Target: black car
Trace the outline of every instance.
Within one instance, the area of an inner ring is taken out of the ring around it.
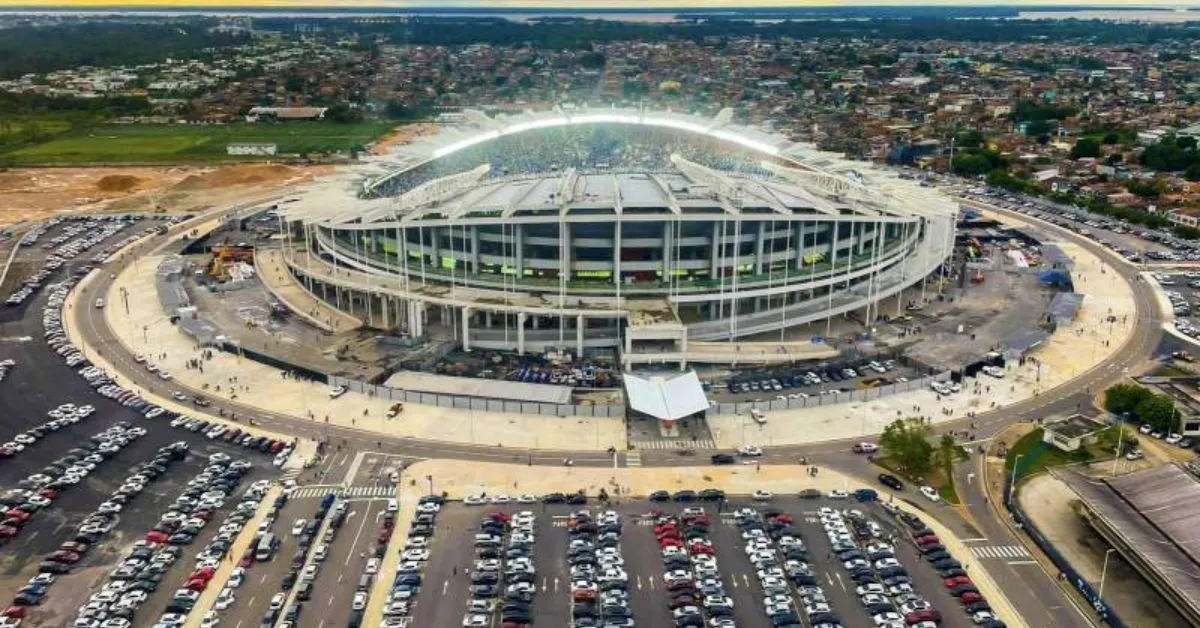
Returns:
[[[884,473],[877,476],[880,483],[895,490],[903,490],[903,483],[894,475]]]
[[[281,581],[281,589],[285,590],[289,590],[295,585],[297,578],[297,571],[288,571],[284,576]]]
[[[544,495],[541,502],[548,504],[561,504],[566,502],[566,496],[561,493],[549,493]]]
[[[677,502],[694,502],[697,498],[697,492],[690,490],[682,490],[673,494],[672,499]]]
[[[711,456],[711,463],[715,465],[725,465],[734,464],[736,461],[733,455],[726,454],[716,454]]]
[[[706,501],[718,501],[724,499],[725,495],[723,490],[710,488],[699,491],[699,499]]]
[[[567,498],[566,503],[572,505],[583,505],[587,503],[587,498],[585,494],[581,493],[576,493],[571,495]]]
[[[648,497],[649,501],[656,502],[664,502],[670,500],[670,492],[663,490],[659,490],[651,493]]]
[[[965,609],[967,613],[973,615],[979,612],[986,611],[990,612],[992,610],[989,604],[984,600],[980,600],[966,605]]]
[[[495,597],[498,591],[498,587],[493,584],[478,584],[470,586],[470,593],[477,598],[488,598]]]
[[[306,601],[311,599],[313,584],[311,580],[305,580],[300,585],[297,590],[296,596],[298,600]]]
[[[821,491],[816,489],[805,489],[799,492],[798,497],[802,499],[818,499],[822,497]]]

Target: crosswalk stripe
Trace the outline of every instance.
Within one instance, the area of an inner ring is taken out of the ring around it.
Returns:
[[[1024,546],[1008,545],[1003,546],[972,546],[971,550],[974,555],[981,558],[1021,558],[1030,556]]]
[[[626,453],[626,467],[638,467],[642,466],[640,453],[635,451],[631,451]]]
[[[323,497],[331,493],[338,494],[344,497],[390,497],[395,495],[395,489],[390,486],[351,486],[342,491],[332,487],[297,487],[291,495],[293,499]]]
[[[630,444],[637,449],[652,450],[667,450],[697,448],[700,449],[715,449],[716,445],[714,441],[710,439],[701,439],[697,440],[666,440],[644,441],[630,441]]]

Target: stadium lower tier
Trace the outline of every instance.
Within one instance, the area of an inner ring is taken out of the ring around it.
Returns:
[[[419,336],[442,324],[466,347],[538,352],[557,348],[573,351],[618,347],[630,351],[630,338],[656,350],[679,352],[689,341],[730,340],[828,319],[839,314],[861,311],[863,321],[898,313],[904,308],[897,294],[935,272],[952,251],[954,225],[951,215],[905,217],[793,216],[770,219],[748,216],[700,220],[617,220],[518,222],[471,220],[465,224],[421,225],[382,223],[330,227],[295,224],[288,232],[287,259],[294,276],[313,294],[377,327],[402,329]]]

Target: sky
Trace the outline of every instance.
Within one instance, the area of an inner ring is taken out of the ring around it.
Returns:
[[[400,9],[414,7],[477,8],[541,8],[576,9],[582,12],[593,9],[651,8],[682,9],[725,8],[863,6],[969,6],[977,4],[977,0],[250,0],[246,1],[230,0],[0,0],[0,6],[109,7],[113,6],[168,7],[177,8],[222,6],[227,7],[298,7],[321,8],[354,7],[375,7]],[[985,3],[990,5],[1030,7],[1064,5],[1104,7],[1140,6],[1153,7],[1179,7],[1200,6],[1200,0],[1028,0],[1014,0],[1009,2],[995,1]]]

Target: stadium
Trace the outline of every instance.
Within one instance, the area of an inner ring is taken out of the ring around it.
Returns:
[[[948,198],[872,164],[850,161],[759,129],[732,124],[729,109],[712,118],[623,110],[558,110],[492,118],[474,110],[458,114],[455,123],[348,178],[310,187],[280,209],[288,268],[311,293],[377,327],[401,330],[420,338],[438,325],[464,347],[543,352],[558,349],[582,354],[597,349],[620,351],[625,362],[687,362],[689,354],[710,344],[784,337],[787,329],[850,313],[864,322],[901,312],[903,290],[921,285],[952,252],[957,206]]]

